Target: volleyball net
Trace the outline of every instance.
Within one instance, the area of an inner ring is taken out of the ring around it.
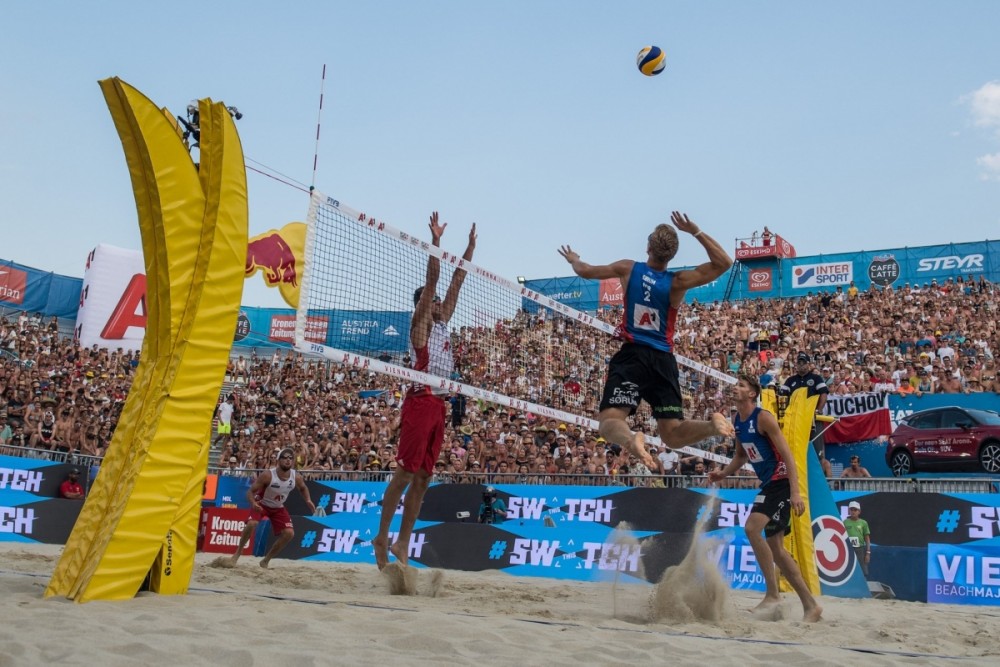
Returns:
[[[588,315],[462,258],[470,229],[450,223],[438,247],[373,216],[314,190],[310,200],[294,340],[296,350],[347,366],[393,377],[404,383],[420,383],[523,413],[532,413],[596,431],[596,416],[609,360],[622,344],[614,336],[621,309]],[[425,283],[429,258],[433,256],[440,262],[437,295],[444,296],[456,270],[467,274],[449,323],[456,369],[451,377],[439,377],[409,368],[409,335],[414,291]],[[736,379],[704,364],[677,355],[686,417],[701,419],[732,404],[727,396]],[[645,425],[648,444],[659,444],[647,405],[642,405],[631,426]],[[682,451],[720,462],[729,460],[701,446],[691,446]]]

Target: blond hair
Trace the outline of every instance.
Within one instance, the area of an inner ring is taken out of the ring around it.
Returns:
[[[677,234],[674,228],[667,224],[659,224],[648,237],[648,243],[647,252],[651,255],[653,259],[666,263],[673,259],[678,249],[678,239]]]
[[[762,389],[758,378],[751,374],[746,372],[740,372],[737,379],[744,381],[754,393],[756,398],[760,396]]]

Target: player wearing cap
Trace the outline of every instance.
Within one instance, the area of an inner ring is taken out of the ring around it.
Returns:
[[[849,517],[843,521],[847,533],[848,539],[862,568],[862,572],[867,580],[869,573],[869,566],[871,551],[871,542],[870,529],[866,520],[860,518],[861,508],[860,503],[856,501],[851,501],[848,507]]]
[[[297,489],[312,512],[316,511],[306,484],[294,469],[295,455],[291,448],[284,448],[279,452],[277,467],[262,471],[246,493],[253,509],[241,534],[239,545],[228,565],[235,566],[254,529],[263,518],[269,518],[273,533],[277,538],[260,562],[260,567],[267,568],[271,559],[285,547],[295,535],[290,515],[284,505],[293,489]]]
[[[789,376],[781,386],[780,394],[790,400],[792,395],[799,390],[805,390],[807,397],[818,396],[816,407],[816,414],[821,414],[827,400],[829,389],[822,376],[815,372],[813,361],[809,354],[801,352],[797,355],[795,373]],[[817,434],[815,420],[814,420],[811,428],[810,437],[822,465],[824,474],[828,479],[831,475],[831,466],[825,455],[825,445],[822,434]]]

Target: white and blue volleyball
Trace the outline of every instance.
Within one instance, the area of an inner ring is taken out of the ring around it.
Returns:
[[[659,47],[653,46],[646,46],[638,52],[637,61],[637,66],[641,73],[647,76],[654,76],[659,74],[665,69],[665,55]]]

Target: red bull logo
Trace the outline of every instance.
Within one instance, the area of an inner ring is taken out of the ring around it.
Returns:
[[[296,287],[298,283],[298,276],[296,270],[296,258],[291,248],[278,232],[264,235],[248,242],[248,247],[245,271],[247,277],[253,275],[258,269],[262,270],[265,282],[270,286],[276,286],[282,283]]]
[[[273,229],[252,238],[248,241],[245,275],[248,279],[260,269],[267,287],[277,287],[285,301],[293,308],[297,308],[303,265],[306,225],[300,222],[285,224],[279,231]]]

